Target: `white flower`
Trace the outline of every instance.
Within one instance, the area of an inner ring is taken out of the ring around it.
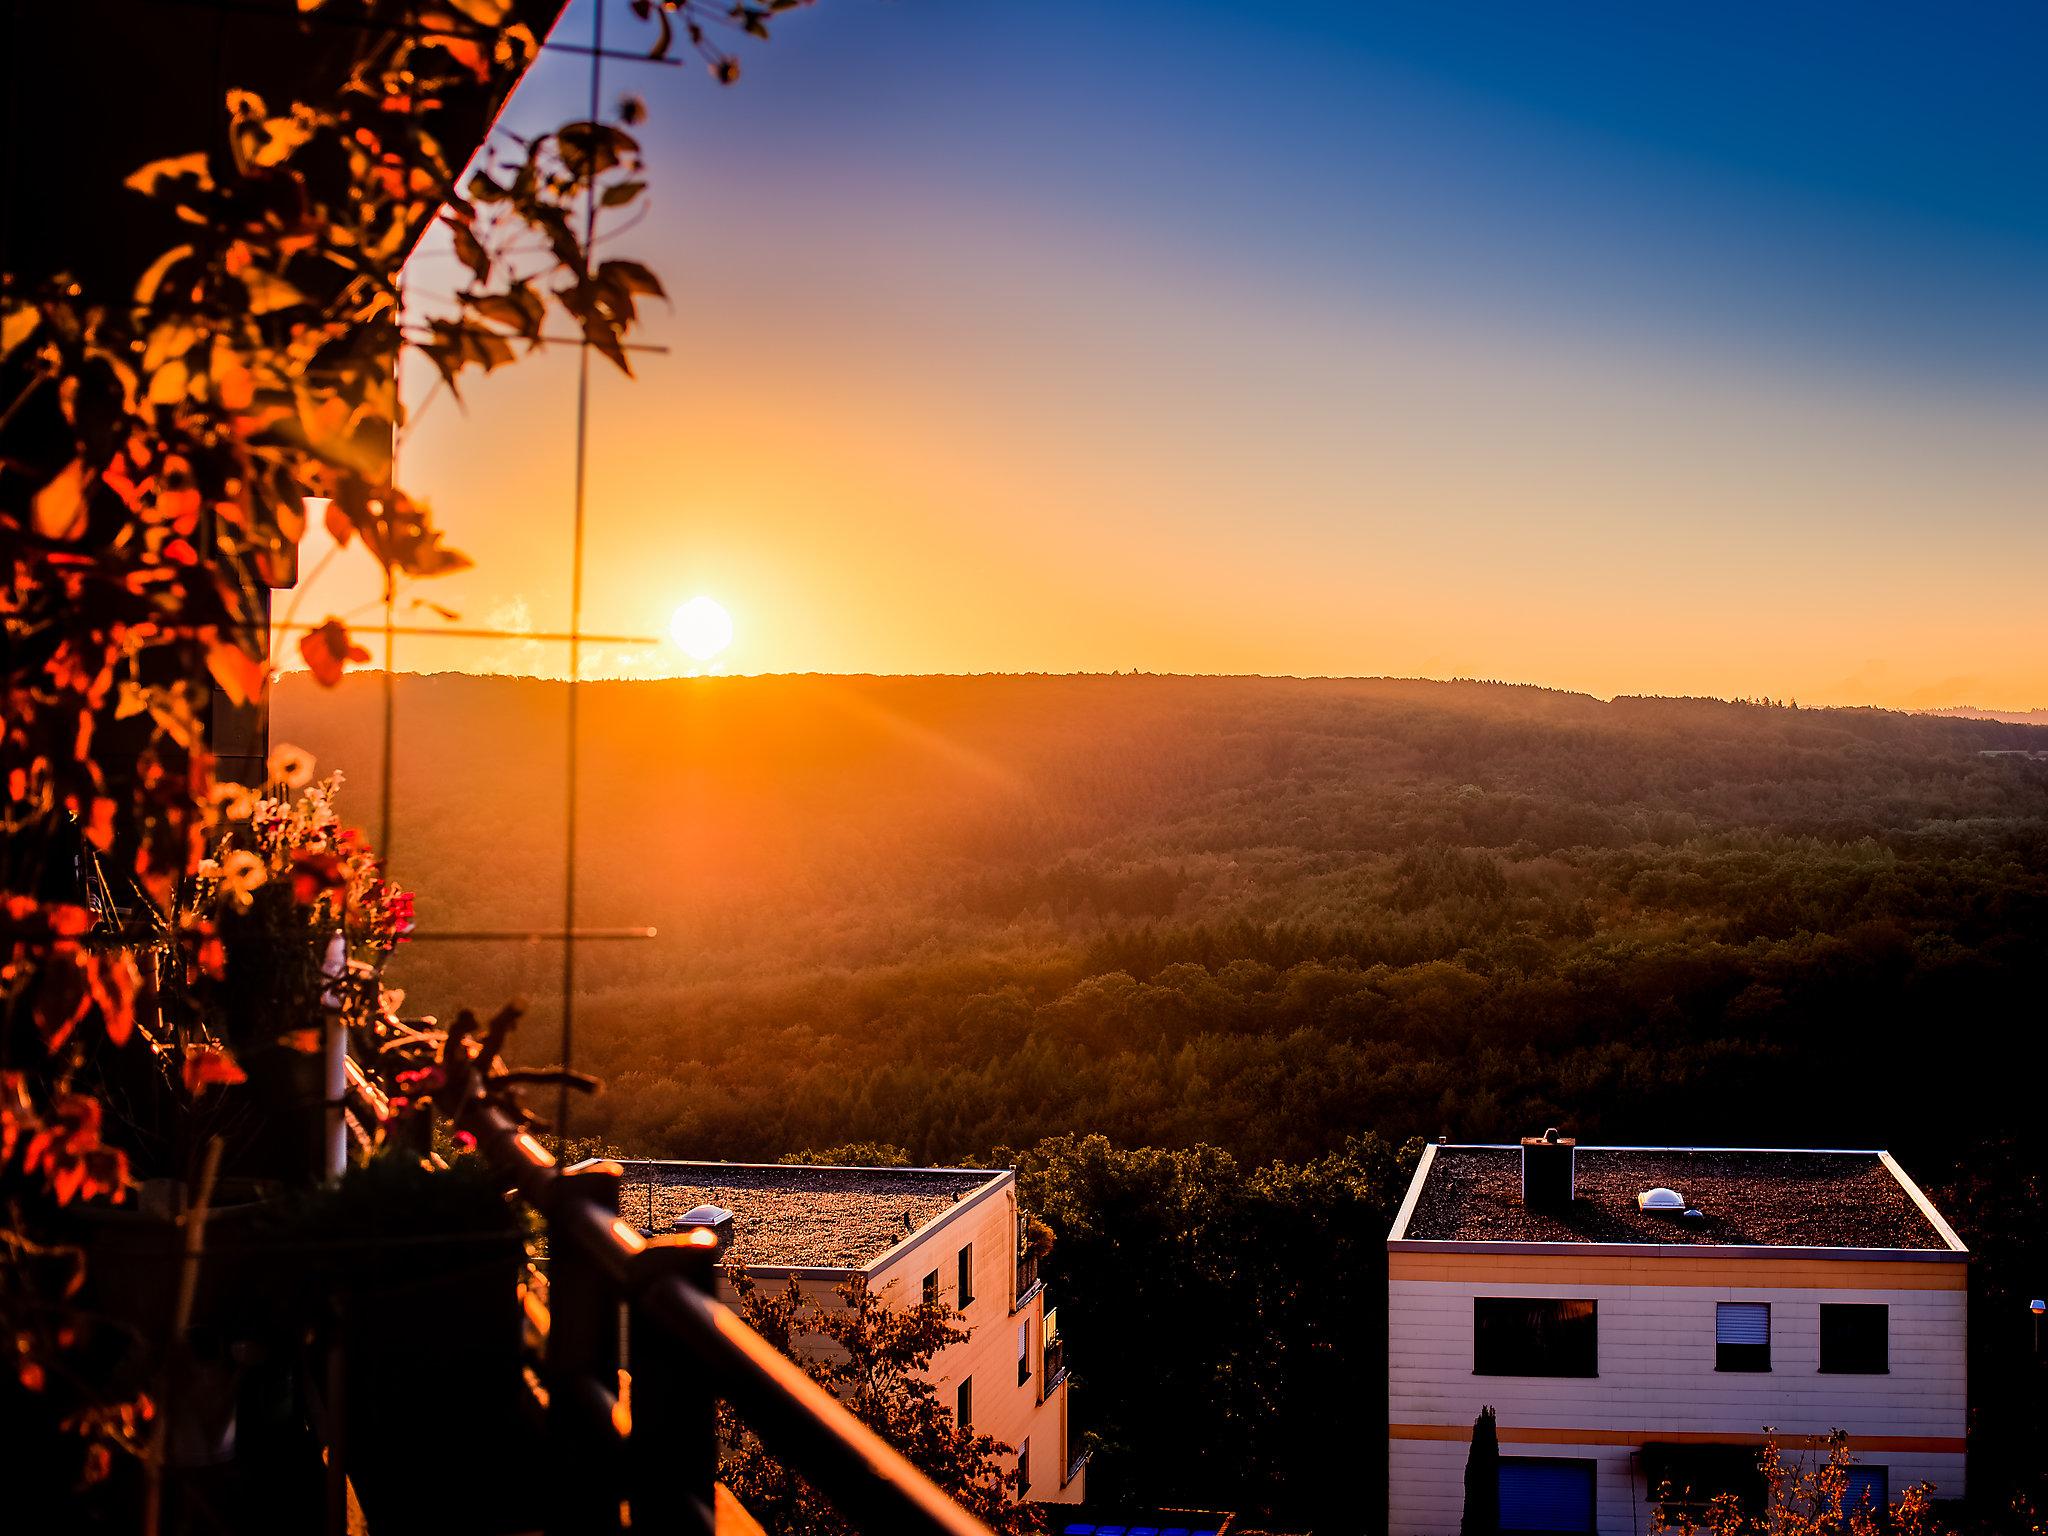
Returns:
[[[263,860],[256,854],[244,848],[228,851],[221,863],[221,876],[223,888],[231,897],[238,910],[246,910],[252,904],[253,892],[267,882],[268,872]]]
[[[214,785],[211,794],[211,800],[228,820],[245,821],[250,819],[257,805],[257,796],[245,786],[231,782],[221,781]]]
[[[281,744],[272,751],[267,762],[271,779],[290,789],[300,789],[312,782],[314,771],[314,758],[301,748],[288,744]]]
[[[215,859],[207,858],[200,861],[193,871],[195,878],[206,881],[218,880],[222,874],[222,867]]]

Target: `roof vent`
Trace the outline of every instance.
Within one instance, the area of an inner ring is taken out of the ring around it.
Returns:
[[[1689,1207],[1683,1211],[1681,1219],[1689,1226],[1704,1226],[1706,1219],[1704,1211],[1697,1207]]]
[[[1681,1215],[1688,1209],[1682,1195],[1668,1187],[1659,1186],[1640,1192],[1637,1198],[1639,1210],[1645,1213],[1663,1215]]]
[[[694,1230],[707,1229],[715,1233],[721,1249],[729,1248],[733,1239],[734,1214],[731,1210],[709,1203],[698,1205],[682,1215],[676,1222],[674,1230],[679,1233],[687,1233]]]

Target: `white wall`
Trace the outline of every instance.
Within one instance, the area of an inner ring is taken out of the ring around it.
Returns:
[[[1465,1441],[1402,1438],[1398,1425],[1469,1427],[1484,1403],[1495,1407],[1502,1428],[1624,1432],[1646,1441],[1667,1433],[1757,1435],[1767,1426],[1785,1437],[1821,1435],[1839,1427],[1854,1436],[1961,1438],[1966,1426],[1964,1290],[1760,1289],[1754,1287],[1577,1285],[1395,1279],[1389,1285],[1390,1531],[1393,1536],[1453,1536],[1461,1509]],[[1476,1295],[1592,1298],[1598,1302],[1599,1376],[1592,1378],[1519,1378],[1474,1375],[1473,1300]],[[1883,1303],[1890,1308],[1890,1373],[1874,1377],[1818,1373],[1820,1303]],[[1517,1444],[1503,1437],[1503,1455],[1574,1455],[1599,1459],[1598,1505],[1601,1536],[1620,1536],[1651,1527],[1635,1451],[1628,1445]],[[1767,1301],[1772,1305],[1772,1370],[1766,1374],[1715,1371],[1715,1303],[1722,1300]],[[1858,1450],[1858,1461],[1888,1466],[1893,1494],[1914,1481],[1934,1481],[1945,1499],[1963,1492],[1963,1456],[1923,1449]]]

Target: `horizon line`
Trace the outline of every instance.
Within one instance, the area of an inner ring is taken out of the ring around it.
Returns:
[[[1465,686],[1528,690],[1608,704],[1626,700],[1711,703],[1815,712],[1865,711],[1910,716],[1979,719],[1989,723],[2048,726],[2048,706],[2011,708],[1962,703],[1931,706],[1908,706],[1871,703],[1801,704],[1795,699],[1750,698],[1709,694],[1620,693],[1609,695],[1554,684],[1462,675],[1447,676],[1330,673],[1182,672],[1133,669],[1058,671],[1018,669],[971,672],[811,671],[738,673],[713,672],[642,676],[586,676],[576,680],[579,685],[876,679],[916,681],[1137,679],[1142,678],[1179,681],[1409,684],[1444,687]],[[398,670],[392,676],[424,678],[453,677],[566,685],[570,678],[538,674],[458,669]],[[347,677],[384,677],[386,669],[368,665],[349,668]],[[306,667],[296,666],[277,670],[273,682],[312,674]]]

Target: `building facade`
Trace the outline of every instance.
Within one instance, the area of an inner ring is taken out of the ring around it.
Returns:
[[[1456,1536],[1474,1422],[1485,1406],[1497,1412],[1501,1530],[1635,1536],[1655,1528],[1659,1504],[1698,1506],[1722,1491],[1757,1498],[1756,1450],[1770,1434],[1789,1457],[1818,1455],[1823,1436],[1845,1430],[1854,1460],[1848,1497],[1884,1501],[1925,1480],[1945,1499],[1964,1494],[1967,1250],[1899,1165],[1885,1152],[1578,1147],[1556,1136],[1513,1146],[1434,1146],[1426,1150],[1388,1240],[1389,1536]]]
[[[623,1216],[653,1234],[731,1213],[729,1242],[737,1261],[757,1284],[780,1286],[793,1277],[808,1295],[831,1304],[848,1278],[862,1273],[872,1293],[887,1304],[908,1306],[931,1299],[955,1314],[968,1336],[935,1355],[928,1374],[941,1399],[966,1426],[1005,1445],[1030,1502],[1077,1503],[1085,1496],[1085,1465],[1069,1441],[1066,1351],[1034,1257],[1024,1247],[1024,1218],[1013,1170],[824,1167],[626,1160],[620,1207]]]

